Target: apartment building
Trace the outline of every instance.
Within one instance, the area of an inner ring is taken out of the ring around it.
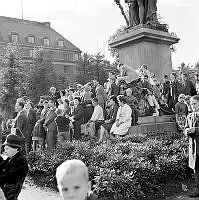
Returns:
[[[42,46],[43,48],[51,53],[53,62],[53,68],[55,72],[64,75],[73,79],[76,73],[77,63],[79,59],[81,54],[81,50],[52,28],[50,22],[39,22],[8,17],[0,16],[0,55],[4,55],[5,51],[5,47],[8,43],[15,42],[19,43],[22,50],[23,59],[27,62],[31,64],[32,63],[34,48],[38,46]]]

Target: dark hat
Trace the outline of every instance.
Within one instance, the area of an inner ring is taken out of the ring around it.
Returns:
[[[5,146],[6,145],[14,148],[18,148],[22,146],[20,144],[20,140],[19,136],[18,136],[14,134],[9,134],[8,136],[7,134],[6,140],[3,145]]]

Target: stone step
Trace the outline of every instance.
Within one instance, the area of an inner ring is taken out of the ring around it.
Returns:
[[[177,126],[176,122],[163,122],[161,123],[155,123],[147,124],[143,124],[136,126],[134,126],[130,127],[129,131],[127,132],[130,134],[165,134],[169,132],[171,133],[172,132],[177,132]]]
[[[169,122],[173,122],[175,118],[175,115],[164,115],[162,116],[153,116],[139,117],[138,120],[138,124],[151,124],[156,123]]]

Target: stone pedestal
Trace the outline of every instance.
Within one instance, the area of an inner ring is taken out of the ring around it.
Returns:
[[[121,63],[126,64],[133,67],[134,69],[138,69],[141,65],[145,64],[148,65],[148,70],[156,74],[157,78],[160,80],[164,74],[170,74],[172,70],[171,52],[170,47],[173,44],[177,43],[179,40],[179,38],[174,38],[167,32],[152,29],[147,25],[140,25],[126,31],[128,32],[120,36],[113,42],[109,44],[112,48],[115,48],[119,50],[119,59]]]

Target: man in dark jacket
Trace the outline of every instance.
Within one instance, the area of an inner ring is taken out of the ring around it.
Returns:
[[[18,128],[21,132],[22,134],[25,138],[25,150],[27,154],[28,152],[27,147],[28,141],[28,137],[27,133],[28,123],[27,112],[24,108],[24,103],[19,101],[19,102],[17,101],[15,105],[15,110],[17,113],[17,115],[15,119],[14,118],[14,122],[12,128]]]
[[[4,145],[5,153],[6,154],[8,158],[5,160],[3,162],[1,157],[0,168],[0,186],[4,193],[6,200],[17,200],[18,195],[21,191],[22,186],[28,171],[28,165],[27,161],[25,157],[20,150],[21,148],[20,142],[20,138],[16,135],[12,134],[9,134],[6,139],[5,143],[2,145]]]
[[[77,140],[81,139],[81,126],[83,123],[84,111],[82,105],[80,105],[81,99],[79,97],[75,97],[74,100],[74,111],[72,113],[72,117],[69,118],[73,121],[74,129],[74,139],[78,139]]]
[[[31,150],[32,138],[32,132],[34,127],[36,123],[36,111],[34,109],[33,104],[32,102],[28,102],[27,104],[26,102],[25,108],[27,112],[27,152],[28,154]]]
[[[188,78],[187,74],[183,74],[181,75],[182,83],[182,92],[180,93],[191,96],[197,95],[197,93],[194,85],[192,81],[188,79]]]
[[[47,144],[47,148],[50,152],[55,146],[57,141],[57,127],[55,121],[54,121],[57,116],[56,112],[55,114],[56,108],[56,104],[54,100],[49,100],[49,108],[50,108],[47,114],[46,113],[45,121],[43,127],[44,125],[44,129],[45,127],[47,131],[46,140]]]

